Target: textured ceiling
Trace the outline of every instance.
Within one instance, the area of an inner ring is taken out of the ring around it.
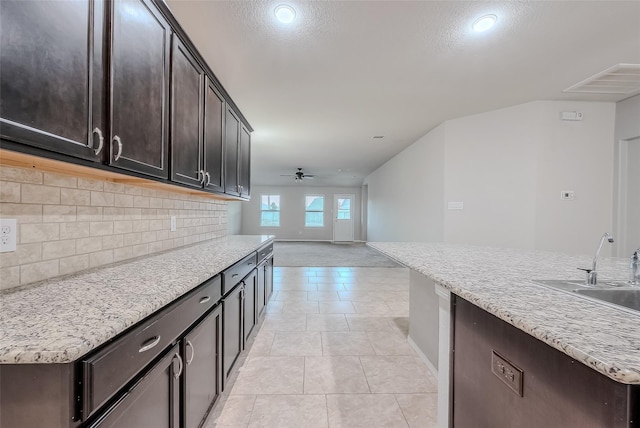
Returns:
[[[626,97],[619,95],[565,93],[561,91],[618,63],[640,63],[640,1],[303,1],[209,1],[167,0],[170,8],[255,130],[252,139],[252,184],[257,185],[295,184],[291,178],[282,178],[280,174],[292,174],[298,166],[319,177],[304,184],[358,186],[366,175],[445,120],[535,100],[591,100],[616,101]],[[484,33],[474,33],[470,26],[477,17],[491,12],[499,17],[495,27]],[[287,25],[277,22],[272,10],[284,2],[297,9],[296,21]],[[376,135],[384,135],[384,139],[372,139]]]

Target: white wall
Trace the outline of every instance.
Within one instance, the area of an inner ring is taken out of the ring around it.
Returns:
[[[276,239],[291,240],[324,240],[329,241],[333,240],[333,202],[335,194],[354,194],[355,198],[353,205],[354,231],[354,240],[360,240],[361,198],[361,187],[322,187],[292,186],[257,186],[253,185],[251,190],[252,194],[251,201],[243,203],[242,212],[242,234],[268,234],[275,235]],[[280,195],[281,210],[280,215],[280,228],[260,227],[260,202],[262,194],[275,194]],[[305,195],[324,195],[324,228],[308,228],[304,226],[305,210]]]
[[[227,205],[228,209],[227,214],[227,235],[237,235],[241,233],[242,221],[242,206],[243,202],[237,201],[230,201]]]
[[[616,108],[615,139],[615,159],[614,192],[614,224],[617,237],[616,248],[616,255],[627,258],[640,244],[640,196],[640,154],[640,94],[617,103]]]
[[[443,201],[444,183],[443,179],[444,159],[445,126],[441,125],[423,137],[368,176],[364,181],[368,185],[367,240],[372,241],[443,241]]]
[[[448,121],[433,130],[367,177],[365,181],[369,186],[369,240],[402,241],[438,241],[521,248],[536,248],[575,253],[592,253],[602,232],[612,230],[613,144],[615,103],[538,101]],[[559,121],[560,111],[583,111],[584,120],[578,122]],[[560,190],[574,190],[574,201],[560,201]],[[464,210],[447,210],[447,202],[464,202]],[[392,207],[405,207],[399,215]]]

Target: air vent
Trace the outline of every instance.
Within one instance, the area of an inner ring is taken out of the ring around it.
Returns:
[[[584,93],[609,94],[615,94],[630,95],[636,92],[640,91],[640,64],[618,64],[582,81],[564,90],[563,92]]]
[[[381,135],[377,135],[372,137],[374,138],[372,139],[382,139],[385,137]]]

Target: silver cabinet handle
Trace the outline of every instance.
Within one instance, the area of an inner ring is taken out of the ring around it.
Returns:
[[[98,135],[99,140],[99,144],[97,149],[95,149],[95,154],[98,155],[101,151],[103,147],[104,143],[104,139],[103,135],[101,131],[97,126],[95,129],[94,127],[93,133]]]
[[[211,181],[211,177],[209,173],[207,172],[205,173],[206,179],[206,184],[204,185],[210,185]]]
[[[235,278],[239,276],[239,274],[232,274],[232,278]]]
[[[206,296],[202,297],[199,301],[200,304],[203,304],[209,302],[211,300],[210,296]]]
[[[197,180],[202,184],[204,181],[204,171],[202,170],[198,170],[197,173]]]
[[[178,360],[179,368],[178,367],[178,372],[173,375],[175,379],[177,379],[181,376],[183,369],[183,363],[182,359],[178,353],[176,353],[175,356]]]
[[[114,136],[112,140],[116,142],[118,146],[118,150],[114,158],[114,161],[118,161],[122,153],[122,142],[119,136]]]
[[[191,357],[186,359],[186,365],[190,365],[192,362],[195,356],[195,349],[192,343],[188,340],[186,342],[186,347],[191,348]]]
[[[141,345],[138,352],[141,353],[149,350],[156,346],[159,342],[161,337],[160,335],[157,335],[146,341]]]

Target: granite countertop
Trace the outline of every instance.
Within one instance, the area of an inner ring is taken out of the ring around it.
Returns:
[[[573,256],[552,252],[456,245],[437,243],[416,243],[370,242],[370,246],[410,268],[427,276],[450,291],[599,372],[620,383],[640,384],[640,316],[579,297],[535,284],[529,279],[584,279],[584,274],[575,268],[591,266],[592,256]],[[622,258],[601,258],[598,263],[599,280],[628,280],[629,260]]]
[[[229,236],[159,254],[54,280],[45,281],[16,291],[0,294],[0,363],[68,363],[77,359],[243,258],[273,238],[269,236]]]

